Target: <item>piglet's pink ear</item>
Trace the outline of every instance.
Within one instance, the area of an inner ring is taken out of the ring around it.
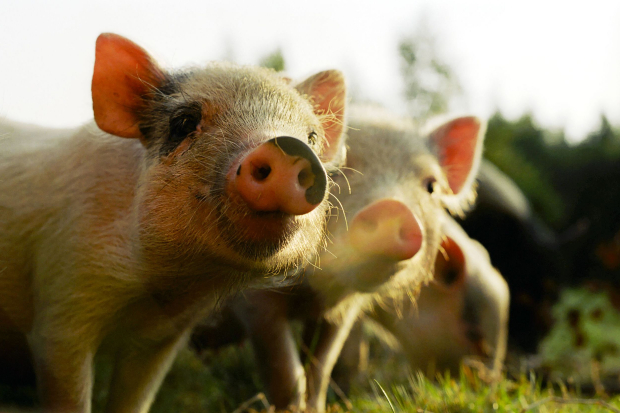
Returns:
[[[440,250],[437,255],[435,263],[435,268],[434,279],[443,287],[452,289],[461,285],[465,281],[466,273],[465,275],[466,268],[465,257],[459,245],[450,237],[446,237],[442,242]]]
[[[324,161],[331,161],[338,157],[342,148],[342,138],[345,128],[345,123],[346,89],[344,77],[340,71],[334,70],[328,70],[315,74],[296,86],[296,89],[301,93],[309,97],[316,113],[320,120],[325,133],[326,140],[321,157]]]
[[[111,134],[127,138],[143,138],[139,128],[139,114],[143,106],[143,97],[151,90],[160,86],[165,78],[164,73],[146,51],[131,41],[119,35],[108,33],[104,33],[99,36],[96,43],[96,51],[94,71],[92,82],[92,89],[93,107],[95,120],[100,129]]]
[[[477,117],[462,117],[453,120],[441,126],[431,133],[430,140],[435,149],[441,165],[446,174],[450,188],[455,195],[470,189],[478,170],[482,151],[482,145],[484,137],[485,127]]]

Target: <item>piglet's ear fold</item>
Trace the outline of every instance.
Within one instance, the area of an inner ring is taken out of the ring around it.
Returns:
[[[465,257],[459,245],[450,237],[445,237],[442,242],[441,247],[436,257],[434,277],[439,286],[449,289],[457,288],[464,283],[466,276],[466,266]]]
[[[345,128],[346,87],[344,77],[340,71],[334,70],[327,70],[316,74],[310,77],[296,86],[296,89],[302,94],[307,96],[314,108],[314,112],[319,118],[325,133],[326,138],[321,156],[322,160],[327,161],[333,161],[341,156],[344,151],[343,139],[342,138]]]
[[[139,115],[143,107],[144,97],[155,88],[161,86],[165,78],[165,74],[145,50],[129,40],[116,34],[104,33],[99,36],[96,43],[96,51],[94,71],[92,82],[92,89],[93,107],[95,120],[100,129],[111,134],[127,138],[143,138],[139,128]]]
[[[431,145],[435,151],[453,194],[463,198],[468,196],[479,168],[486,125],[475,117],[462,117],[453,120],[441,126],[432,132],[430,136]]]

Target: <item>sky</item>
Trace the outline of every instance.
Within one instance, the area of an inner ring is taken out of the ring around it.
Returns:
[[[280,0],[259,1],[121,0],[92,1],[80,0],[21,0],[0,2],[0,117],[55,127],[77,126],[92,118],[90,87],[96,37],[102,32],[114,32],[125,36],[147,49],[166,69],[204,63],[211,60],[231,59],[244,64],[254,64],[277,48],[281,48],[290,77],[301,79],[321,70],[336,67],[346,74],[349,86],[358,96],[378,102],[397,112],[405,112],[397,47],[399,40],[414,33],[424,20],[437,41],[437,52],[453,69],[463,87],[463,97],[453,103],[450,112],[456,114],[470,113],[486,118],[499,109],[510,120],[530,112],[541,126],[548,128],[564,128],[570,141],[578,141],[597,128],[603,113],[616,125],[620,125],[620,0],[591,0],[587,2],[544,0],[410,0],[302,1]]]

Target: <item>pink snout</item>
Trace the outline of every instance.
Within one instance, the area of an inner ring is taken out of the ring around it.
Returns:
[[[350,224],[349,233],[349,238],[352,246],[361,252],[400,260],[405,260],[413,257],[421,249],[423,238],[421,226],[412,212],[406,205],[399,201],[391,199],[383,199],[369,205],[357,213]]]
[[[261,212],[281,212],[293,215],[301,215],[309,213],[319,205],[325,196],[326,188],[326,174],[318,158],[306,144],[297,139],[289,137],[279,137],[263,143],[242,159],[233,176],[229,175],[229,179],[240,196],[247,204],[250,209]]]

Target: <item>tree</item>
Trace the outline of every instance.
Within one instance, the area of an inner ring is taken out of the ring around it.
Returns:
[[[454,73],[448,64],[437,55],[435,38],[429,33],[428,26],[422,22],[418,31],[409,37],[404,38],[399,42],[400,70],[405,86],[405,97],[407,101],[409,113],[413,118],[422,121],[433,115],[441,114],[447,111],[451,99],[461,94],[461,87]]]

